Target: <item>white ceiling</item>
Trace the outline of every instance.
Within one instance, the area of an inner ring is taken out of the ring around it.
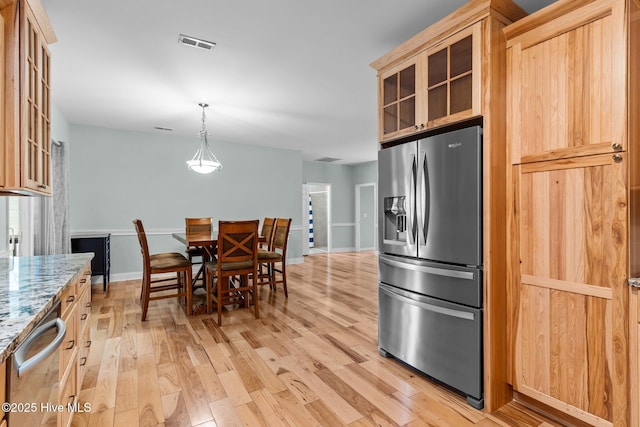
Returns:
[[[377,151],[376,76],[369,63],[462,5],[464,0],[340,0],[309,1],[301,0],[64,0],[42,0],[59,41],[49,47],[52,53],[52,98],[70,123],[161,134],[156,126],[173,129],[173,135],[195,138],[200,127],[200,102],[208,102],[207,128],[211,131],[214,153],[216,141],[241,144],[256,144],[302,151],[304,160],[312,161],[325,156],[343,159],[337,163],[350,164],[375,160]],[[180,33],[218,43],[213,51],[204,51],[177,43]],[[553,2],[548,0],[518,0],[528,13]]]

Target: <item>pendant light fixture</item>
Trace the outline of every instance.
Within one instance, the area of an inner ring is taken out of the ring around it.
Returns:
[[[207,137],[212,135],[206,130],[205,119],[205,110],[209,105],[205,103],[201,103],[197,104],[202,108],[202,127],[199,133],[200,147],[192,159],[186,162],[189,169],[197,173],[206,174],[216,171],[220,171],[224,168],[222,164],[213,153],[208,142]]]

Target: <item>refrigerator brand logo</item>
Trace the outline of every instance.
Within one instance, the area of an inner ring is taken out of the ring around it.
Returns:
[[[459,142],[456,143],[448,144],[448,147],[451,148],[456,148],[461,146],[463,144]]]

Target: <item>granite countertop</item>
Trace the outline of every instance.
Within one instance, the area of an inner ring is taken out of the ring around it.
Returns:
[[[83,268],[93,257],[92,253],[6,258],[0,258],[0,363],[6,360],[15,348],[29,333],[61,296],[68,284]]]

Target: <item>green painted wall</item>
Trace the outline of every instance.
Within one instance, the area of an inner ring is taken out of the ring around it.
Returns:
[[[70,159],[70,198],[72,231],[107,231],[112,233],[111,249],[112,274],[131,275],[141,271],[140,251],[132,221],[135,217],[142,220],[148,235],[151,252],[183,251],[184,246],[170,236],[172,232],[184,230],[184,217],[211,216],[215,222],[220,220],[261,219],[267,216],[292,218],[292,229],[289,244],[289,259],[302,259],[300,235],[302,166],[301,152],[297,151],[236,144],[215,143],[213,147],[217,157],[223,162],[224,171],[203,176],[188,170],[184,161],[191,158],[197,147],[196,139],[72,125],[71,130],[72,149]]]

